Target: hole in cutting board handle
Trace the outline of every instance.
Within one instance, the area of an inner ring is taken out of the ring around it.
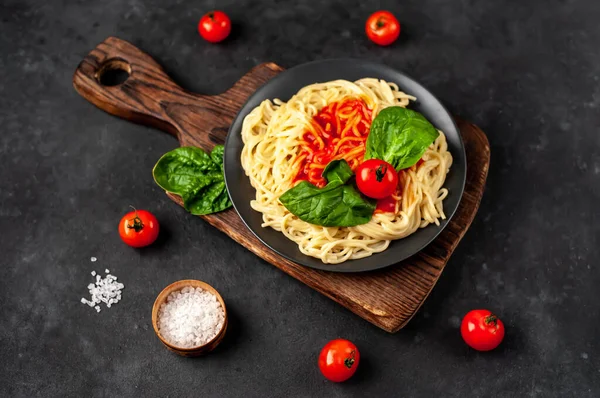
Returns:
[[[102,86],[116,86],[125,82],[129,77],[131,73],[131,65],[127,61],[117,58],[112,58],[104,62],[96,73],[96,79]]]

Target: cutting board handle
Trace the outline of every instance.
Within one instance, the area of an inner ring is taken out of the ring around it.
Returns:
[[[160,65],[153,60],[150,56],[126,41],[113,37],[109,37],[90,52],[82,61],[76,69],[73,79],[74,87],[83,97],[108,113],[136,122],[154,126],[176,135],[179,133],[176,122],[168,114],[165,105],[170,103],[193,102],[202,101],[202,96],[187,93],[169,78]],[[105,84],[106,78],[109,74],[114,74],[116,70],[127,73],[128,77],[124,82],[114,85]]]
[[[231,88],[222,94],[210,96],[188,92],[175,83],[153,58],[128,42],[114,37],[109,37],[90,52],[79,64],[73,76],[73,84],[78,93],[104,111],[131,121],[152,126],[168,132],[178,137],[181,145],[193,145],[206,148],[223,142],[229,127],[240,106],[258,87],[283,70],[273,63],[260,64],[244,76]],[[104,78],[116,71],[125,72],[128,76],[125,81],[113,85]]]

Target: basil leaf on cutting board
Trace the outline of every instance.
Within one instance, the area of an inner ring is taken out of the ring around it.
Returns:
[[[421,114],[412,110],[396,106],[382,109],[372,122],[366,144],[365,160],[373,158],[383,160],[393,165],[397,171],[407,168],[417,163],[427,149],[440,134],[433,125]]]
[[[201,149],[194,147],[181,147],[167,153],[160,158],[153,170],[153,176],[157,184],[164,190],[181,196],[186,210],[195,215],[204,215],[224,210],[232,206],[225,185],[223,171],[223,153],[225,148],[221,145],[217,145],[209,155]]]
[[[222,145],[216,145],[210,154],[210,156],[214,163],[217,163],[220,167],[221,170],[223,170],[223,166],[224,146]]]
[[[370,221],[377,203],[363,197],[352,184],[346,184],[354,174],[345,160],[336,160],[329,163],[323,171],[323,177],[329,182],[324,188],[318,188],[307,181],[302,181],[281,195],[279,200],[290,212],[306,222],[317,225],[329,227],[349,227],[364,224]]]

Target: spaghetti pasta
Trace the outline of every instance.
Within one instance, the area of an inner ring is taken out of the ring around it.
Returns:
[[[307,223],[288,211],[277,199],[301,179],[322,187],[326,182],[320,174],[330,160],[345,159],[353,170],[362,162],[365,150],[365,143],[371,122],[381,109],[391,106],[405,107],[416,98],[401,92],[396,84],[373,78],[364,78],[354,82],[339,80],[310,85],[303,88],[286,103],[278,99],[264,101],[244,118],[242,133],[244,145],[241,156],[242,166],[256,191],[256,199],[251,202],[252,209],[263,213],[263,227],[270,227],[282,233],[297,244],[302,253],[332,264],[365,257],[386,249],[392,240],[403,238],[430,224],[439,225],[439,220],[444,219],[443,202],[449,191],[442,187],[453,160],[448,150],[445,135],[440,131],[437,139],[425,152],[417,164],[399,172],[399,190],[392,202],[378,208],[369,223],[352,227],[324,227]]]

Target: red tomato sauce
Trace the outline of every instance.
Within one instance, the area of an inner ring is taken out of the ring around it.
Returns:
[[[319,187],[323,187],[328,183],[322,175],[322,171],[329,162],[333,160],[343,159],[347,161],[353,172],[363,160],[365,151],[365,145],[372,120],[372,112],[362,99],[349,99],[344,101],[334,102],[321,109],[313,118],[310,125],[302,136],[299,168],[294,181],[306,180]]]

